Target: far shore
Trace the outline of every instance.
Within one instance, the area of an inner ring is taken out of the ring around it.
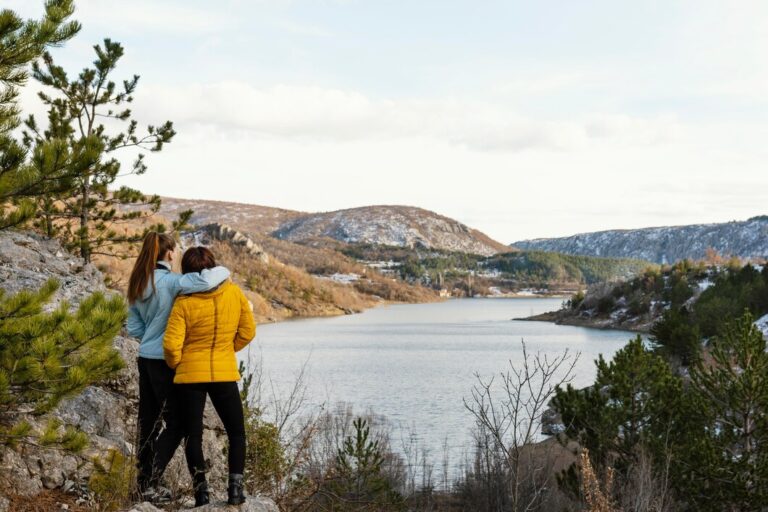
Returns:
[[[480,295],[472,297],[436,297],[434,301],[426,302],[407,302],[387,301],[383,300],[371,307],[358,311],[350,311],[346,312],[340,310],[317,315],[294,315],[277,318],[257,318],[257,323],[262,325],[293,321],[328,318],[350,315],[359,314],[370,309],[392,305],[414,305],[444,302],[450,300],[485,299],[545,299],[568,298],[573,294],[570,292],[556,292],[551,294],[537,293],[515,293],[488,295]],[[532,317],[519,320],[536,320]]]

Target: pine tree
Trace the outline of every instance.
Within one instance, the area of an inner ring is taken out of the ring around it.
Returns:
[[[353,422],[354,435],[346,438],[342,448],[338,450],[334,467],[335,474],[327,489],[336,500],[331,502],[329,510],[399,510],[403,508],[403,500],[383,471],[384,456],[378,442],[370,439],[370,430],[366,420],[359,418]]]
[[[616,471],[616,477],[620,480],[628,475],[641,453],[650,454],[658,464],[664,463],[668,455],[691,428],[687,421],[691,403],[683,391],[682,379],[673,374],[665,359],[647,349],[641,337],[637,336],[618,352],[610,362],[606,362],[601,355],[597,363],[597,373],[595,384],[583,390],[578,390],[569,385],[564,389],[558,389],[552,403],[561,415],[565,427],[564,440],[574,440],[589,451],[592,464],[601,475],[609,468]],[[576,465],[561,476],[561,483],[570,490],[578,489]]]
[[[0,289],[0,440],[12,442],[30,433],[27,423],[17,421],[21,414],[40,415],[50,411],[64,399],[81,391],[87,386],[111,376],[124,366],[120,356],[112,346],[112,341],[122,327],[127,312],[123,299],[116,295],[107,297],[100,293],[95,293],[83,300],[75,312],[70,312],[70,305],[64,301],[52,312],[43,312],[43,306],[49,302],[58,288],[58,283],[52,279],[37,291],[24,291],[8,296]]]
[[[768,357],[766,340],[754,324],[754,318],[747,312],[739,319],[729,324],[722,335],[713,340],[709,355],[712,360],[700,361],[691,369],[692,387],[701,404],[697,411],[703,426],[697,436],[690,436],[683,454],[681,487],[698,510],[762,510],[768,507]]]
[[[0,229],[19,225],[25,222],[35,214],[36,206],[32,198],[39,193],[41,186],[45,184],[55,189],[54,183],[63,169],[60,165],[48,166],[44,169],[33,167],[28,163],[28,150],[13,137],[13,132],[20,124],[20,112],[17,104],[19,87],[26,83],[28,76],[28,66],[43,54],[47,46],[58,45],[74,36],[80,29],[78,22],[68,21],[74,10],[73,0],[48,0],[45,4],[45,14],[41,20],[23,20],[12,11],[7,9],[0,10]],[[49,153],[50,149],[42,144],[38,150],[42,153]]]
[[[698,326],[692,317],[688,308],[684,306],[679,308],[672,307],[664,312],[661,319],[657,320],[651,328],[652,341],[655,349],[665,356],[677,358],[683,366],[690,366],[700,355],[702,337]]]
[[[78,392],[88,385],[112,374],[122,366],[122,361],[110,343],[121,327],[125,316],[125,305],[119,297],[107,298],[97,293],[83,301],[73,314],[65,302],[52,312],[44,313],[42,307],[53,297],[58,285],[51,280],[37,291],[24,291],[8,297],[0,288],[0,442],[11,444],[26,440],[35,433],[40,445],[58,444],[73,451],[82,448],[87,441],[81,432],[50,419],[42,432],[34,433],[30,424],[19,417],[24,414],[41,415],[55,407],[61,400]],[[45,4],[45,14],[40,21],[24,21],[8,9],[0,10],[0,230],[22,224],[34,215],[36,208],[34,199],[45,191],[59,191],[65,188],[69,163],[74,161],[70,149],[60,140],[42,141],[30,156],[27,148],[13,137],[13,131],[19,126],[18,89],[28,79],[27,67],[44,52],[46,47],[63,43],[77,33],[80,24],[68,20],[75,9],[71,0],[48,0]],[[35,159],[45,159],[44,165],[38,165]]]
[[[147,169],[142,152],[138,154],[130,169],[122,173],[116,152],[129,148],[158,152],[176,135],[170,120],[157,127],[150,125],[141,133],[129,107],[140,78],[135,75],[118,86],[111,77],[124,53],[123,47],[117,42],[105,38],[102,45],[94,46],[96,57],[92,67],[84,69],[75,79],[71,79],[62,67],[55,64],[49,52],[43,55],[43,65],[33,64],[34,78],[53,92],[41,92],[39,96],[48,109],[47,129],[42,129],[31,115],[26,121],[25,141],[37,154],[46,155],[37,149],[56,142],[64,145],[70,154],[71,161],[59,183],[67,183],[69,190],[62,194],[52,189],[38,196],[39,226],[50,235],[59,234],[69,249],[76,249],[87,264],[95,253],[111,254],[110,249],[121,243],[135,242],[141,238],[141,233],[121,232],[117,229],[120,224],[155,213],[161,204],[159,196],[149,196],[125,186],[115,190],[110,189],[118,177],[128,174],[142,175]],[[44,156],[34,162],[43,169],[56,158]]]

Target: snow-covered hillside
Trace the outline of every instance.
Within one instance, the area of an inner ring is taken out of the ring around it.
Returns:
[[[457,221],[420,208],[403,206],[369,206],[331,212],[306,215],[285,222],[272,235],[278,238],[293,241],[307,240],[319,237],[326,237],[349,243],[361,243],[405,247],[420,247],[487,255],[511,251],[508,247]]]
[[[267,234],[273,231],[286,221],[305,214],[301,212],[258,205],[232,202],[163,197],[159,213],[164,217],[171,220],[177,217],[183,210],[194,210],[191,222],[198,226],[216,223],[227,225],[246,233],[253,235]]]
[[[454,220],[420,208],[404,206],[372,206],[319,213],[307,213],[257,205],[220,201],[168,198],[163,197],[159,214],[171,220],[184,210],[190,209],[194,211],[191,222],[198,226],[215,223],[225,224],[251,236],[271,235],[280,239],[295,242],[321,237],[325,237],[348,243],[364,243],[413,248],[420,247],[477,254],[487,256],[514,250],[482,233]]]
[[[659,263],[671,263],[683,259],[700,259],[705,257],[707,249],[714,249],[719,255],[752,258],[768,256],[768,215],[745,220],[725,223],[646,228],[631,230],[614,230],[580,234],[562,238],[538,239],[519,241],[511,245],[517,248],[527,250],[538,250],[592,256],[615,257],[641,259]]]

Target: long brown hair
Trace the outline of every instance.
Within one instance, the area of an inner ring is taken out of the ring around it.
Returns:
[[[175,249],[176,244],[174,238],[168,234],[151,231],[144,238],[142,247],[132,270],[129,281],[127,294],[130,305],[134,303],[142,298],[149,282],[155,292],[154,271],[157,263],[167,252]]]

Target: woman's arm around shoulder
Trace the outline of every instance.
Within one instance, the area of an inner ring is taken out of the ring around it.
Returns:
[[[183,303],[183,299],[177,299],[174,304],[169,317],[163,341],[164,357],[167,364],[170,368],[175,369],[181,361],[182,352],[186,331],[186,327]]]
[[[182,275],[178,278],[176,294],[189,294],[207,291],[219,285],[230,278],[230,271],[225,267],[219,266],[209,269],[205,269],[200,272],[193,272]]]
[[[249,344],[254,339],[256,332],[256,325],[251,304],[238,286],[237,290],[239,295],[240,305],[240,315],[237,333],[234,342],[234,347],[235,351],[239,351]]]

